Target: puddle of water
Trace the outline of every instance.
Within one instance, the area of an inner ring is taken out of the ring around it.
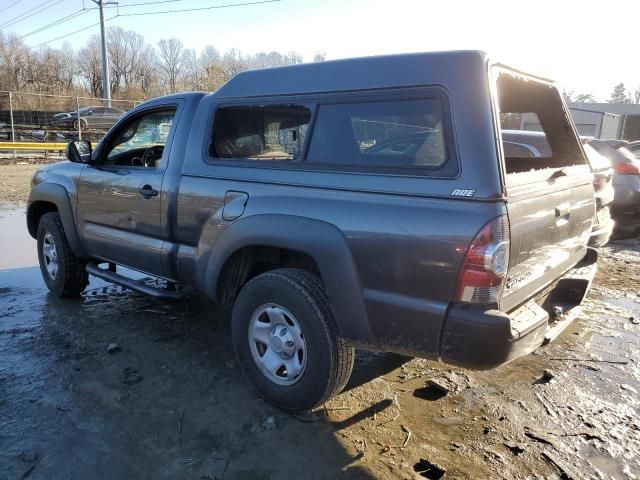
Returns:
[[[34,266],[38,264],[36,246],[36,242],[29,234],[26,227],[25,210],[16,208],[14,209],[0,209],[0,270],[11,269]],[[0,278],[0,284],[4,282],[1,276]]]
[[[24,208],[0,208],[0,306],[2,306],[2,292],[9,293],[9,291],[4,289],[23,288],[36,289],[43,294],[46,294],[46,287],[42,278],[38,263],[37,246],[36,240],[32,238],[27,230],[25,212]],[[111,284],[91,276],[88,289],[104,287]],[[119,268],[119,273],[137,279],[145,277],[144,274],[127,269]]]
[[[615,306],[624,308],[628,310],[637,314],[640,314],[640,303],[637,301],[640,300],[640,297],[632,298],[634,297],[621,297],[617,298],[609,297],[605,297],[605,301],[610,304]]]

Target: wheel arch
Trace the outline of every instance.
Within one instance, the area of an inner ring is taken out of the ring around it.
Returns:
[[[60,216],[69,245],[75,255],[79,257],[85,257],[86,253],[79,238],[76,227],[68,191],[63,186],[52,183],[41,183],[32,187],[27,208],[27,227],[30,234],[33,238],[37,238],[37,232],[40,219],[45,213],[54,212],[58,212]]]
[[[297,216],[264,214],[244,217],[231,223],[215,242],[206,265],[199,266],[202,288],[210,297],[218,301],[228,300],[225,296],[223,283],[229,279],[225,275],[231,262],[255,248],[266,247],[281,249],[290,252],[297,252],[301,260],[310,259],[313,263],[308,265],[308,270],[315,266],[328,296],[331,309],[342,337],[355,344],[372,344],[373,337],[366,312],[361,284],[356,266],[345,238],[341,231],[335,226],[322,221]]]

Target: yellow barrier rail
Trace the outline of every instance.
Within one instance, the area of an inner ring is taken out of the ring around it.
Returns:
[[[66,150],[67,143],[51,142],[0,142],[0,151],[7,150],[11,151],[15,150],[26,151],[62,151]]]

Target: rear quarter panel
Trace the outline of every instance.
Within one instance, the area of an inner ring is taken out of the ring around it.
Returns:
[[[177,276],[183,281],[205,287],[198,278],[198,268],[216,254],[216,245],[231,223],[221,218],[227,191],[246,192],[249,198],[242,218],[267,214],[277,214],[310,218],[335,226],[343,236],[356,270],[357,290],[364,300],[366,321],[372,327],[374,348],[427,357],[437,356],[441,327],[454,290],[461,261],[472,238],[485,223],[505,212],[494,131],[487,59],[483,55],[459,57],[455,54],[424,65],[405,65],[399,57],[384,58],[385,67],[368,70],[366,89],[388,89],[409,85],[413,87],[434,86],[446,92],[450,106],[458,174],[451,178],[430,178],[418,175],[390,175],[279,167],[261,161],[249,166],[228,161],[212,161],[206,156],[216,105],[234,103],[234,99],[214,94],[203,98],[191,123],[177,199],[176,250]],[[363,85],[350,85],[353,78],[362,78],[362,72],[335,78],[309,79],[312,92],[316,82],[322,82],[324,87],[336,84],[335,90],[363,89]],[[473,191],[471,199],[451,196],[456,189]],[[355,344],[368,343],[371,339],[347,338]],[[282,103],[289,103],[292,99],[279,97]]]
[[[424,356],[433,356],[437,353],[440,331],[447,308],[453,294],[461,261],[472,238],[486,222],[505,212],[501,202],[482,202],[369,194],[312,188],[241,182],[223,179],[184,176],[181,184],[178,214],[181,224],[180,233],[179,276],[197,282],[199,266],[208,264],[210,257],[217,255],[216,246],[232,222],[222,220],[223,199],[227,190],[244,191],[250,195],[242,218],[264,215],[279,215],[313,219],[335,226],[343,235],[357,271],[358,290],[363,298],[369,325],[375,339],[375,348]],[[362,338],[349,338],[356,343],[361,343]],[[306,252],[313,257],[314,251]]]

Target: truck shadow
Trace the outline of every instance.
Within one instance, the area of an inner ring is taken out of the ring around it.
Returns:
[[[288,415],[261,400],[236,365],[230,340],[228,312],[210,303],[204,296],[194,293],[183,302],[165,303],[112,286],[102,286],[88,290],[80,300],[61,300],[45,293],[37,267],[1,272],[0,300],[2,320],[0,348],[7,358],[1,370],[6,399],[0,408],[4,421],[1,430],[0,477],[19,477],[28,466],[19,455],[33,451],[38,453],[30,478],[157,478],[188,479],[374,478],[359,462],[359,446],[335,433],[390,408],[392,400],[382,400],[360,410],[352,405],[336,422],[322,409],[309,417]],[[349,390],[395,368],[408,359],[393,355],[359,354]],[[11,279],[20,277],[21,281],[14,284]]]

